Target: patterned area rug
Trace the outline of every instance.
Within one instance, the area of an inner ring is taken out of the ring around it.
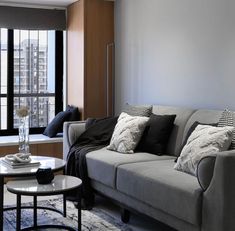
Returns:
[[[124,224],[119,220],[106,213],[104,210],[95,208],[90,211],[82,210],[82,231],[120,231],[118,230],[127,231],[131,231],[133,230],[127,226],[129,225]],[[47,210],[38,210],[38,224],[58,224],[62,225],[63,224],[72,227],[77,227],[77,210],[71,202],[67,201],[67,218],[65,218],[61,215],[57,213]],[[16,219],[16,215],[15,210],[4,211],[4,231],[10,231],[15,230]],[[31,209],[23,209],[21,214],[21,228],[32,226],[33,222],[33,213]],[[56,208],[62,210],[62,199],[53,199],[55,200],[39,201],[37,205]],[[31,204],[27,203],[26,206]],[[51,228],[46,230],[52,230]]]

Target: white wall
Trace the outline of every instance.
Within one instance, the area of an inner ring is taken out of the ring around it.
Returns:
[[[156,104],[186,106],[197,108],[204,108],[221,109],[228,107],[235,110],[235,0],[229,0],[118,0],[115,2],[116,70],[116,112],[120,111],[124,103],[127,102],[134,104]]]

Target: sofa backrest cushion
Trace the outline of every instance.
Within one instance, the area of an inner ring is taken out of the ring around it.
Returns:
[[[178,156],[180,151],[185,126],[187,122],[191,116],[195,111],[194,109],[179,107],[166,106],[154,105],[153,108],[153,112],[154,114],[163,115],[172,115],[172,114],[176,115],[176,118],[174,123],[174,127],[173,129],[167,145],[166,154]]]

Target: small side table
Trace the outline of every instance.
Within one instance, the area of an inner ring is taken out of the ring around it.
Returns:
[[[75,177],[63,175],[56,175],[54,179],[50,184],[42,185],[38,184],[37,179],[27,180],[21,180],[9,181],[6,185],[8,191],[17,195],[17,203],[16,212],[17,210],[16,219],[16,230],[18,231],[23,230],[42,229],[50,228],[65,229],[73,231],[75,230],[81,230],[81,198],[78,194],[78,229],[75,229],[71,227],[60,225],[52,224],[54,225],[37,225],[37,196],[48,196],[62,194],[64,195],[63,199],[64,211],[64,216],[66,216],[66,192],[71,190],[80,188],[82,184],[81,179]],[[33,196],[33,206],[34,222],[32,227],[28,227],[21,230],[21,195],[28,196]],[[49,208],[48,208],[49,210],[54,210]]]

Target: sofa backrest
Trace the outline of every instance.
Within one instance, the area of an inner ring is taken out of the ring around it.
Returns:
[[[196,110],[194,109],[178,107],[164,106],[157,105],[153,105],[153,113],[156,114],[163,115],[170,114],[174,114],[176,115],[175,124],[174,122],[175,125],[172,131],[167,147],[166,154],[178,156],[181,148],[182,140],[184,132],[184,129],[187,122],[192,115]]]

